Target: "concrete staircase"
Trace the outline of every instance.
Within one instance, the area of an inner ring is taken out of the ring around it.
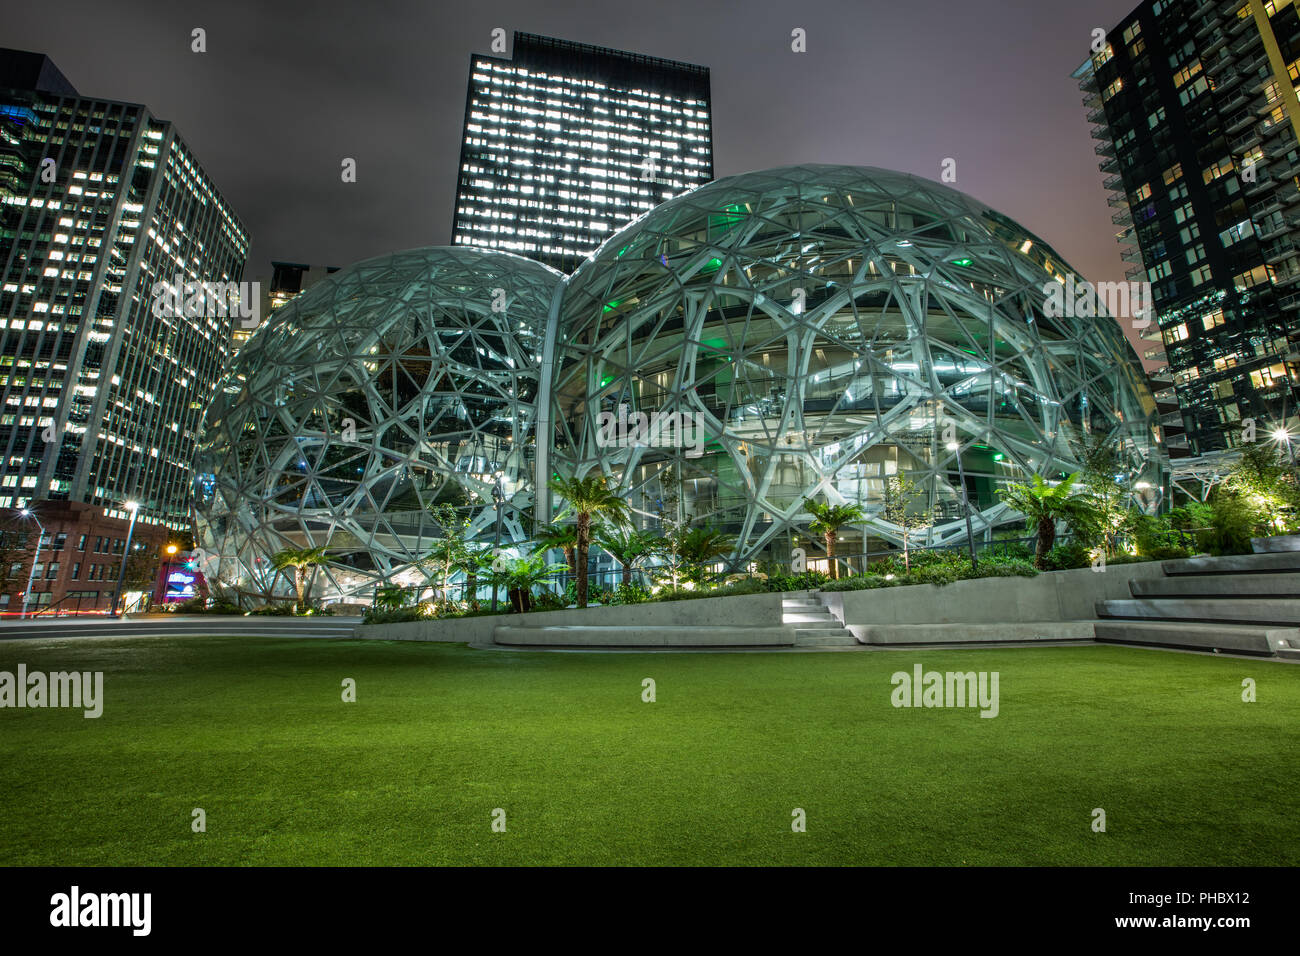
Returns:
[[[795,630],[795,647],[812,647],[857,646],[859,642],[832,613],[829,608],[808,592],[783,599],[783,623]]]
[[[1278,549],[1276,541],[1269,538],[1255,544],[1257,553],[1248,555],[1194,558],[1162,562],[1163,577],[1130,581],[1131,599],[1098,601],[1095,639],[1100,642],[1162,646],[1278,657],[1300,660],[1300,551]]]

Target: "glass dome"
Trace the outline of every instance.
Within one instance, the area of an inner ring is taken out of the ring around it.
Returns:
[[[1051,281],[1066,281],[1073,272],[1048,245],[1006,217],[953,189],[907,174],[863,167],[805,165],[718,179],[653,210],[607,241],[568,281],[561,310],[554,392],[556,470],[579,474],[600,470],[613,477],[648,527],[662,514],[709,524],[735,536],[734,564],[762,558],[787,560],[792,548],[811,542],[810,557],[822,553],[808,526],[805,496],[862,505],[867,520],[842,531],[841,555],[902,543],[903,528],[883,515],[887,479],[902,472],[921,489],[910,544],[942,545],[965,539],[960,477],[963,473],[976,537],[1024,520],[1008,512],[995,493],[1006,481],[1077,471],[1075,444],[1087,436],[1105,436],[1122,455],[1125,481],[1139,504],[1150,507],[1162,477],[1157,409],[1136,356],[1112,318],[1052,318],[1043,311]],[[650,428],[609,427],[644,414]]]
[[[359,262],[314,286],[272,314],[238,352],[209,409],[194,468],[199,544],[211,556],[205,573],[241,590],[265,595],[288,586],[270,568],[271,555],[284,548],[328,547],[329,562],[316,588],[335,595],[370,594],[376,582],[414,583],[411,562],[424,555],[439,532],[429,506],[450,503],[480,532],[496,522],[491,490],[499,477],[507,499],[504,540],[523,538],[532,530],[520,524],[521,509],[531,506],[539,370],[550,309],[563,276],[549,268],[509,254],[465,248],[430,248],[407,251]]]

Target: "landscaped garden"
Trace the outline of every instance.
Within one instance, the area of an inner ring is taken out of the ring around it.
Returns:
[[[0,857],[12,865],[612,864],[861,865],[1294,865],[1300,861],[1300,827],[1293,809],[1294,755],[1300,743],[1300,669],[1276,663],[1104,646],[825,654],[547,654],[404,642],[188,638],[0,642],[0,669],[104,671],[103,715],[86,720],[78,710],[0,710]],[[994,720],[967,708],[901,709],[891,706],[891,675],[919,664],[932,671],[999,671],[1001,704]],[[1245,677],[1258,681],[1258,703],[1241,702]],[[806,833],[791,832],[794,810],[806,811]],[[357,682],[354,704],[340,697],[344,678]],[[644,678],[656,681],[655,703],[642,702]],[[1096,808],[1106,811],[1106,832],[1093,832]],[[206,832],[194,832],[195,809],[203,810]],[[505,832],[492,831],[497,809],[504,811]]]
[[[901,546],[878,544],[876,553],[838,555],[836,542],[865,515],[860,505],[808,499],[802,504],[812,520],[803,564],[758,561],[739,568],[728,563],[734,541],[723,529],[676,516],[673,499],[664,502],[653,531],[635,526],[627,504],[602,475],[552,481],[552,491],[566,505],[558,518],[529,541],[505,551],[471,534],[469,518],[453,502],[434,505],[431,514],[440,531],[417,568],[423,584],[378,586],[366,614],[367,623],[384,623],[731,595],[816,589],[834,591],[950,582],[973,578],[1035,575],[1041,571],[1251,551],[1250,537],[1295,532],[1300,508],[1296,469],[1276,446],[1245,445],[1239,462],[1205,502],[1191,501],[1154,515],[1133,506],[1133,493],[1114,479],[1121,468],[1116,450],[1102,439],[1078,442],[1079,472],[1004,484],[997,493],[1027,523],[1005,526],[975,546],[915,547],[912,540],[931,522],[923,507],[924,491],[907,475],[891,476],[885,483],[882,516],[898,528]],[[327,547],[281,550],[271,562],[292,584],[294,598],[249,609],[220,592],[176,608],[183,613],[328,614],[333,610],[307,598],[313,571],[329,560]],[[589,570],[594,551],[604,552],[620,570],[596,581]],[[823,563],[827,570],[807,569],[808,562]],[[484,595],[497,594],[496,607]]]

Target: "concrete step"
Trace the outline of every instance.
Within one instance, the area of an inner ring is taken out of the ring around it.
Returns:
[[[811,630],[796,628],[795,633],[795,646],[855,646],[859,644],[858,640],[848,630],[841,628],[837,631],[815,629]]]
[[[837,629],[842,627],[841,622],[832,617],[828,616],[824,618],[808,619],[802,619],[796,620],[789,617],[785,618],[784,623],[793,626],[797,629]]]
[[[1111,600],[1096,602],[1097,616],[1104,619],[1162,620],[1232,624],[1265,624],[1281,626],[1300,626],[1300,601],[1270,598],[1235,598],[1222,597],[1211,599],[1163,598],[1137,598],[1130,600]]]
[[[1300,628],[1296,628],[1190,622],[1128,621],[1098,621],[1094,627],[1097,642],[1169,647],[1200,650],[1224,651],[1265,656],[1272,655],[1300,660]]]
[[[1199,598],[1234,597],[1277,598],[1300,598],[1300,573],[1261,573],[1213,575],[1177,575],[1172,577],[1148,579],[1135,579],[1130,582],[1130,591],[1134,597],[1172,598],[1176,597]]]
[[[838,627],[841,623],[827,610],[822,613],[800,612],[786,612],[783,616],[783,623],[792,624],[833,624]]]
[[[875,645],[916,646],[928,645],[1017,644],[1048,642],[1093,642],[1095,622],[1087,620],[1003,623],[889,624],[850,625],[850,629],[864,643]]]
[[[1300,552],[1300,535],[1281,535],[1262,538],[1251,538],[1253,552],[1258,553]]]
[[[797,610],[802,610],[815,611],[826,607],[819,602],[813,601],[783,601],[783,609],[788,611]]]
[[[1300,572],[1300,553],[1290,551],[1216,557],[1203,557],[1171,560],[1162,562],[1163,573],[1167,575],[1237,574],[1279,572]]]
[[[493,633],[493,642],[499,645],[573,647],[728,647],[791,646],[795,638],[793,631],[785,627],[723,626],[677,626],[523,625],[497,625]]]

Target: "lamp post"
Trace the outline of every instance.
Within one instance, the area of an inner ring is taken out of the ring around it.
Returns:
[[[962,506],[968,538],[968,549],[973,570],[977,565],[973,539],[973,532],[962,458],[960,447],[957,442],[950,442],[946,444],[947,449],[956,451],[956,459],[961,487]]]
[[[23,508],[20,513],[23,517],[28,517],[37,523],[39,530],[38,542],[29,573],[29,577],[26,590],[24,594],[24,598],[22,616],[26,617],[31,598],[35,569],[39,560],[46,532],[42,524],[31,509]]]
[[[110,611],[110,617],[118,617],[118,608],[124,581],[127,563],[131,553],[134,526],[138,515],[139,504],[134,501],[126,501],[125,506],[131,513],[124,553],[120,568],[117,582]]]
[[[505,495],[502,483],[503,473],[497,472],[492,491],[492,496],[495,504],[496,514],[493,550],[493,561],[499,561],[498,553],[502,527],[502,509],[505,499]],[[494,573],[493,578],[491,605],[491,611],[495,614],[498,604],[498,577]]]

